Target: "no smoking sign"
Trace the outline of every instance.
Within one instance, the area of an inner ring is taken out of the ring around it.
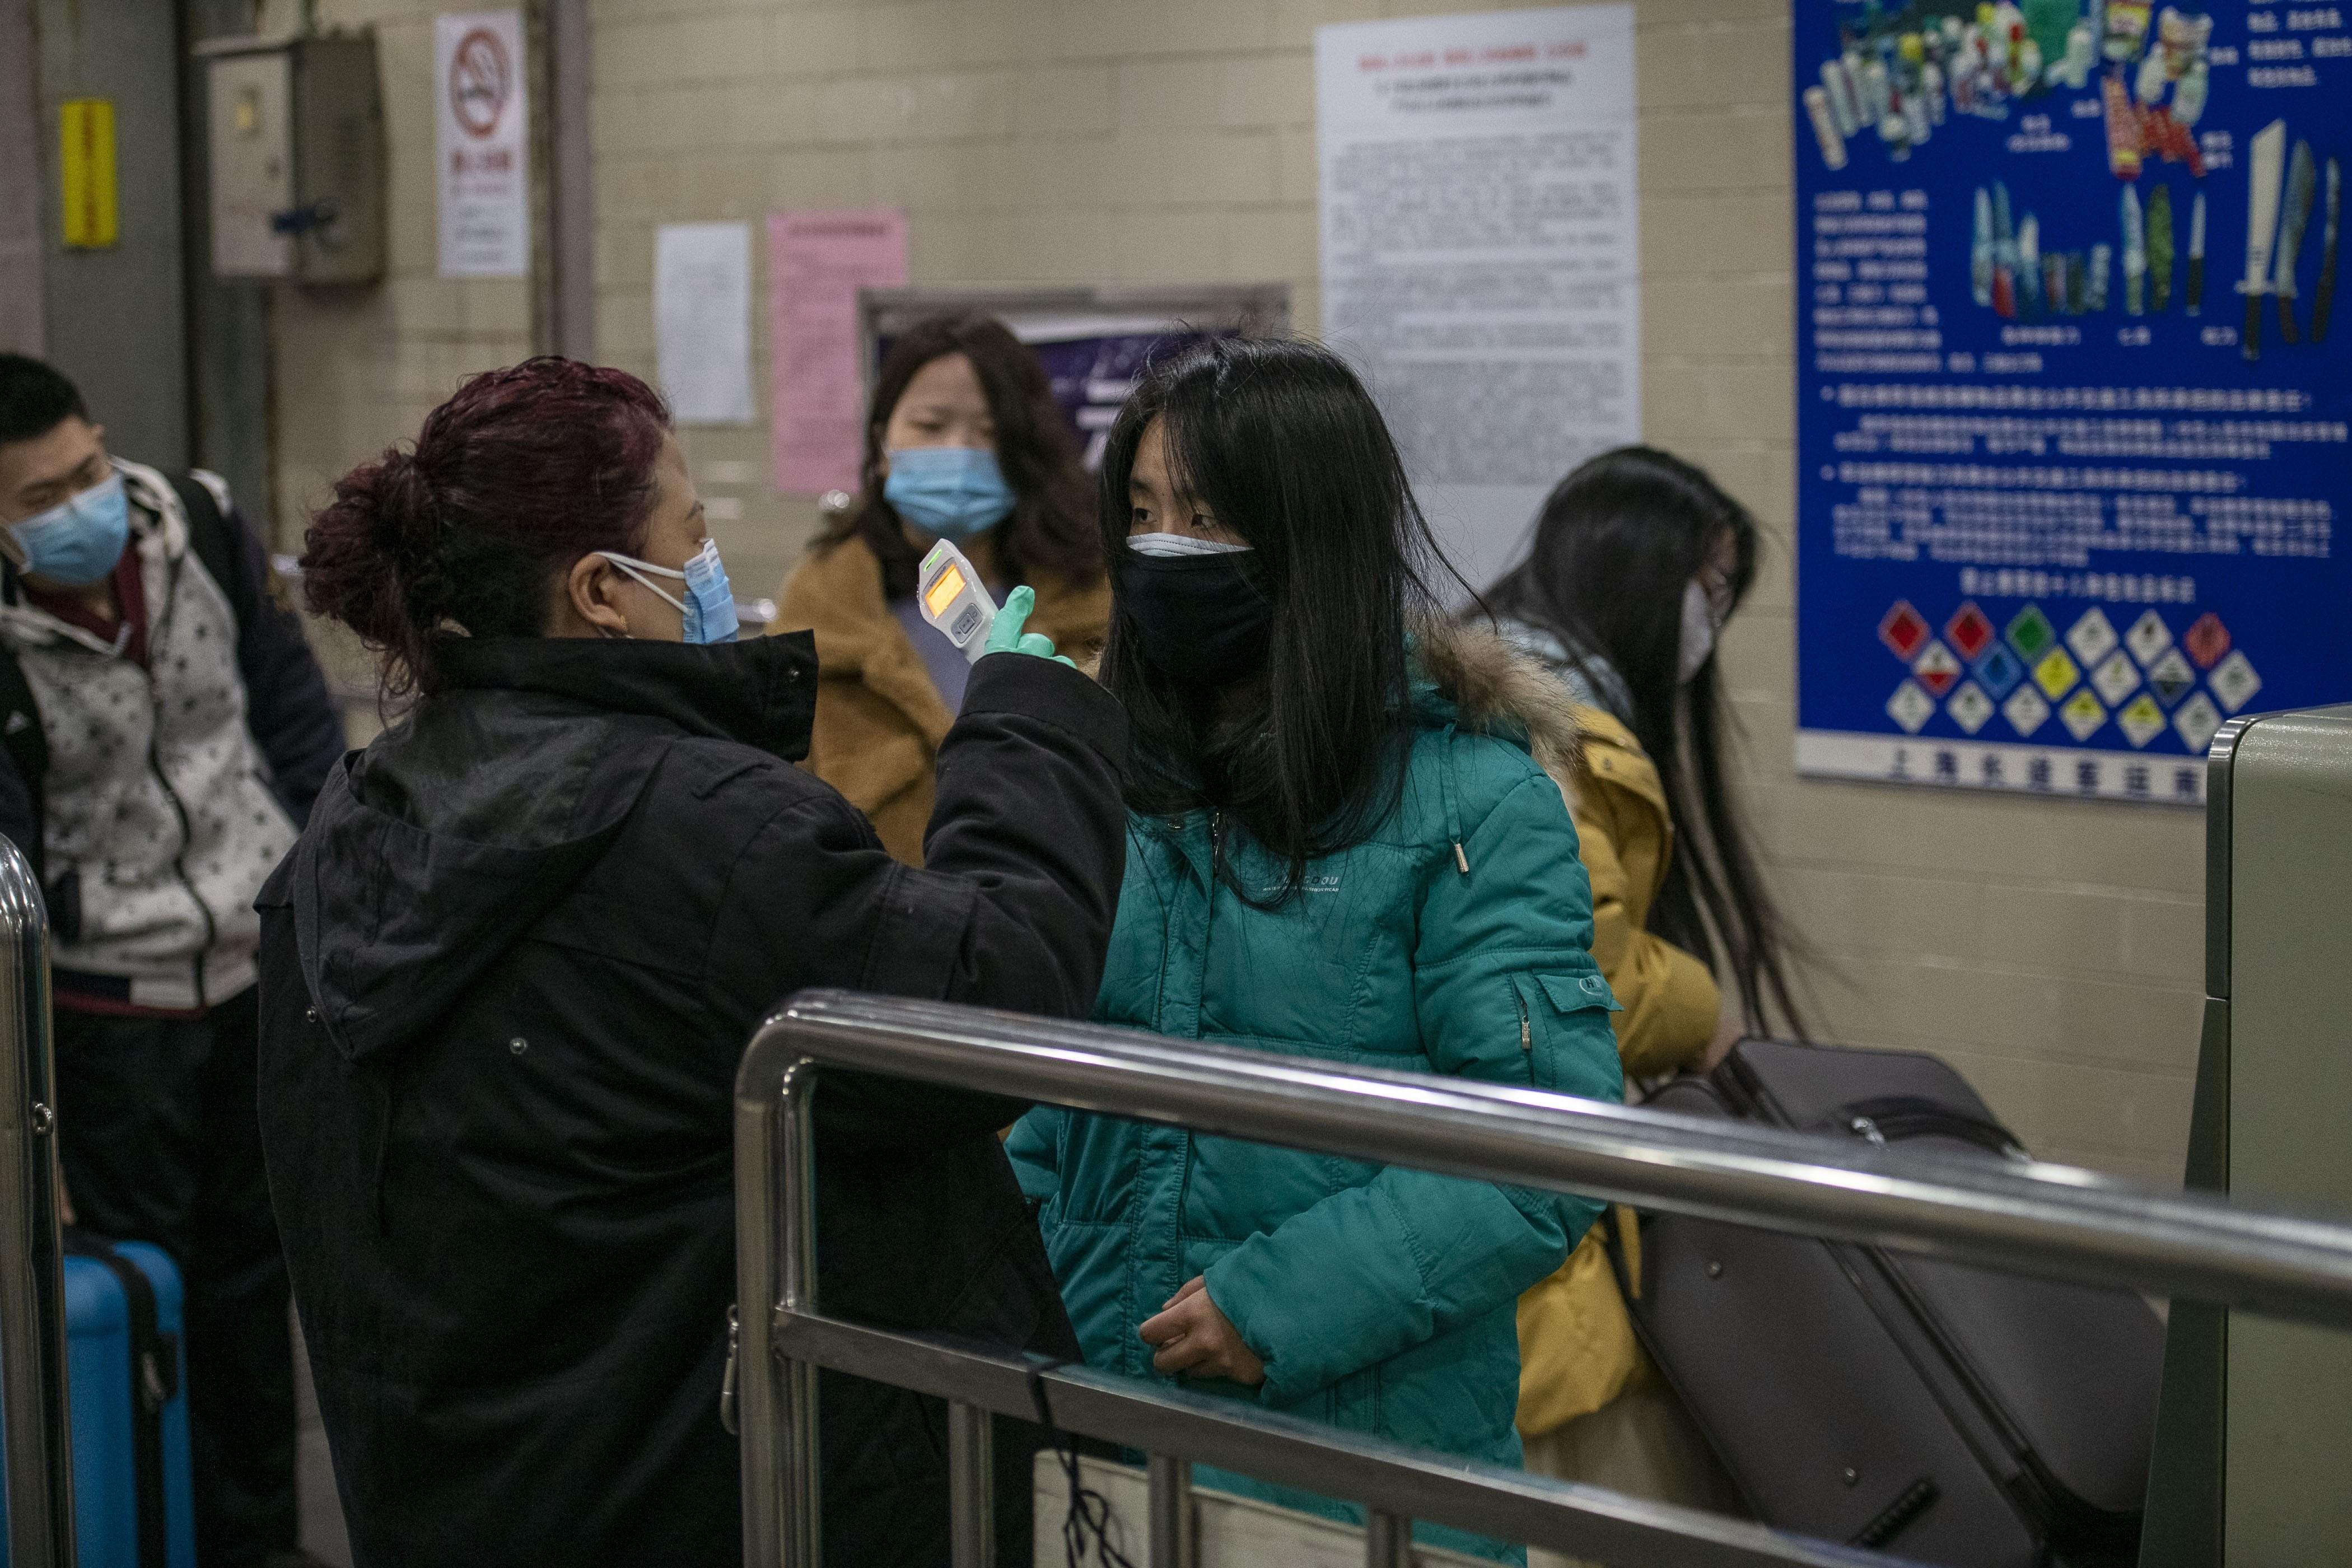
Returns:
[[[447,90],[453,117],[460,128],[476,138],[488,138],[496,132],[514,89],[513,62],[504,40],[488,27],[476,27],[464,36],[454,51],[448,72]]]
[[[437,16],[435,20],[435,78],[443,87],[436,109],[440,272],[445,277],[528,277],[530,242],[528,161],[529,88],[523,68],[525,28],[520,10]]]

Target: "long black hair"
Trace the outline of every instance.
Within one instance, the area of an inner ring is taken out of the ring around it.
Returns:
[[[1491,610],[1552,633],[1595,692],[1608,692],[1612,676],[1632,706],[1623,717],[1655,765],[1681,839],[1649,916],[1648,929],[1732,973],[1750,1027],[1766,1027],[1768,999],[1799,1038],[1806,1031],[1789,981],[1798,946],[1765,888],[1724,766],[1729,721],[1713,652],[1685,686],[1678,680],[1681,612],[1687,587],[1729,538],[1734,554],[1727,584],[1734,611],[1754,582],[1759,534],[1754,517],[1697,467],[1654,448],[1629,446],[1591,459],[1564,479],[1543,503],[1528,559],[1496,581],[1485,596]]]
[[[864,540],[880,563],[887,597],[902,598],[914,593],[919,552],[908,541],[897,511],[884,497],[884,438],[890,418],[916,374],[937,359],[961,353],[972,365],[989,405],[998,465],[1015,499],[1014,510],[995,531],[998,568],[1005,582],[1023,583],[1042,570],[1075,586],[1101,580],[1104,558],[1088,514],[1087,481],[1076,447],[1053,397],[1047,374],[1035,354],[992,315],[965,312],[927,318],[909,326],[892,344],[878,371],[866,424],[861,489],[850,507],[828,524],[812,547],[824,553],[851,536]]]
[[[1146,429],[1160,421],[1172,479],[1257,552],[1275,612],[1265,668],[1223,691],[1202,692],[1161,676],[1142,658],[1117,586],[1100,679],[1128,708],[1131,737],[1128,802],[1138,811],[1161,816],[1203,805],[1217,808],[1288,868],[1285,882],[1270,895],[1241,886],[1220,850],[1220,876],[1252,902],[1281,903],[1297,890],[1308,861],[1365,841],[1395,806],[1403,784],[1402,755],[1411,723],[1408,619],[1433,607],[1424,570],[1443,559],[1413,498],[1393,440],[1362,382],[1335,353],[1305,341],[1262,338],[1211,340],[1148,369],[1110,429],[1100,474],[1102,545],[1114,561],[1128,546],[1130,474]]]

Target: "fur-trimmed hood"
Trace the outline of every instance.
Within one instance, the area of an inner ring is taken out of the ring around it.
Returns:
[[[1584,732],[1578,708],[1561,681],[1486,626],[1426,619],[1414,626],[1414,654],[1421,674],[1454,710],[1465,729],[1523,733],[1537,762],[1567,795],[1581,766]]]

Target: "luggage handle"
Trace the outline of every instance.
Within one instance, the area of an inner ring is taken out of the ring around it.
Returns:
[[[1959,1141],[2002,1157],[2023,1161],[2031,1158],[2020,1141],[1997,1122],[1968,1114],[1925,1097],[1895,1096],[1849,1102],[1830,1119],[1831,1126],[1878,1146],[1921,1137],[1944,1137]]]

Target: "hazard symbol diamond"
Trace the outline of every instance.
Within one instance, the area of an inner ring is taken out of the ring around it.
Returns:
[[[2047,697],[2053,700],[2059,698],[2074,684],[2079,674],[2079,669],[2063,648],[2052,647],[2033,668],[2033,679]]]
[[[2126,643],[2135,658],[2144,667],[2151,664],[2172,644],[2171,633],[2160,612],[2151,607],[2143,614],[2126,635]]]
[[[2168,707],[2178,703],[2196,683],[2195,672],[2180,650],[2177,647],[2165,652],[2147,671],[2148,685],[2162,703]]]
[[[2084,614],[2068,631],[2066,638],[2068,645],[2085,668],[2094,667],[2116,647],[2119,639],[2111,622],[2101,608],[2094,606]]]
[[[2173,726],[2190,752],[2201,755],[2206,752],[2221,721],[2221,715],[2206,695],[2200,691],[2182,704],[2173,715]]]
[[[1946,711],[1963,731],[1971,735],[1977,733],[1990,718],[1995,710],[1993,700],[1972,680],[1961,682],[1947,704]]]
[[[2182,637],[2182,644],[2190,658],[2200,669],[2210,669],[2230,648],[2231,637],[2219,616],[2209,611],[2198,619]]]
[[[1950,690],[1961,674],[1962,667],[1958,659],[1939,641],[1931,639],[1912,664],[1913,674],[1929,695],[1940,699]]]
[[[2097,667],[2091,679],[2092,684],[2105,701],[2111,707],[2121,703],[2140,683],[2139,670],[2123,652],[2117,651]]]
[[[1906,679],[1898,687],[1886,706],[1887,714],[1907,732],[1916,734],[1934,713],[1936,705],[1916,681]]]
[[[2011,645],[2026,662],[2032,663],[2056,640],[2053,627],[2037,605],[2027,605],[2008,624],[2005,634]]]
[[[2143,748],[2165,728],[2165,714],[2151,695],[2143,692],[2116,713],[2116,722],[2128,742],[2135,748]]]
[[[2263,683],[2243,651],[2234,651],[2216,668],[2209,679],[2209,684],[2224,711],[2235,715],[2259,690]]]
[[[2028,684],[2019,687],[2002,706],[2001,711],[2011,726],[2021,737],[2029,737],[2047,721],[2052,710],[2033,685]]]
[[[2077,690],[2059,710],[2061,721],[2078,742],[2084,741],[2102,726],[2106,717],[2105,710],[2087,685]]]
[[[1908,602],[1898,600],[1883,619],[1878,627],[1879,637],[1898,658],[1907,662],[1913,658],[1930,634],[1928,623]]]
[[[2023,679],[2024,671],[2021,663],[2005,646],[1995,642],[1973,667],[1976,679],[1995,700],[2002,698]]]
[[[1963,658],[1973,662],[1994,637],[1994,629],[1990,622],[1973,601],[1965,603],[1945,626],[1945,637]]]

